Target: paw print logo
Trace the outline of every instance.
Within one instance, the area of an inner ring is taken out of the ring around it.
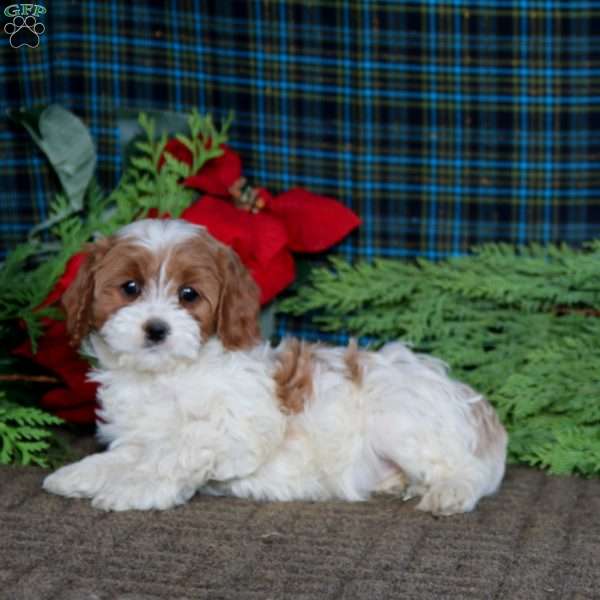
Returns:
[[[23,46],[27,46],[31,48],[36,48],[39,44],[39,36],[44,33],[45,27],[42,23],[37,21],[36,17],[30,15],[25,18],[21,16],[15,16],[12,21],[5,24],[4,28],[4,32],[10,36],[9,40],[11,47],[16,48]]]

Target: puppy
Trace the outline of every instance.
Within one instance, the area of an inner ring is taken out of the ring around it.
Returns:
[[[65,496],[91,498],[93,506],[106,510],[165,509],[187,502],[197,491],[262,500],[364,500],[374,493],[394,493],[406,498],[421,496],[417,508],[444,515],[472,510],[480,498],[496,491],[504,474],[507,436],[491,406],[472,389],[449,378],[444,364],[433,358],[415,354],[400,343],[387,344],[379,352],[360,351],[354,343],[345,348],[333,348],[286,339],[276,349],[259,339],[259,290],[234,252],[211,237],[204,229],[181,220],[146,220],[136,221],[112,237],[94,243],[76,279],[63,298],[68,330],[74,344],[83,346],[98,362],[90,377],[99,384],[98,437],[109,449],[62,468],[44,479],[45,490]]]

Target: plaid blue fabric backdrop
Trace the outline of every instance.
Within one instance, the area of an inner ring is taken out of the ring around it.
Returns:
[[[231,134],[232,145],[242,154],[248,179],[276,191],[299,185],[340,199],[363,216],[363,226],[336,249],[348,258],[424,256],[434,258],[465,252],[471,244],[494,240],[518,242],[562,240],[577,243],[600,235],[600,2],[573,0],[481,0],[477,2],[315,1],[277,0],[136,2],[107,1],[71,2],[58,0],[43,3],[48,12],[37,19],[46,25],[37,48],[11,48],[8,35],[1,32],[0,96],[3,109],[57,102],[79,114],[90,127],[98,148],[100,181],[107,189],[115,185],[122,169],[116,115],[119,109],[166,109],[183,112],[195,107],[221,117],[233,108],[237,116]],[[48,201],[57,188],[45,160],[25,132],[0,118],[0,250],[4,251],[21,239],[32,225],[46,217]]]

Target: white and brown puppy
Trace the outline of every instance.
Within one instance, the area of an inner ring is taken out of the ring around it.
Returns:
[[[99,362],[90,378],[100,384],[98,434],[109,449],[58,470],[44,480],[44,489],[63,496],[92,498],[92,505],[106,510],[164,509],[186,502],[197,491],[267,500],[330,499],[364,500],[376,492],[396,493],[405,497],[422,496],[418,508],[443,515],[472,510],[481,497],[496,491],[504,474],[507,436],[490,405],[470,388],[449,378],[441,361],[413,353],[400,343],[388,344],[379,352],[360,351],[353,343],[347,348],[329,348],[285,339],[276,349],[259,339],[257,288],[234,252],[212,238],[204,229],[179,220],[141,220],[122,229],[116,236],[97,242],[64,299],[68,329],[76,345],[83,341]]]

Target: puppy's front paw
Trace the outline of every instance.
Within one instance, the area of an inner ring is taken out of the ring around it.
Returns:
[[[444,516],[471,511],[474,507],[478,499],[475,495],[471,485],[465,482],[453,480],[447,480],[434,483],[425,493],[417,506],[418,510],[426,511],[438,515]]]
[[[195,494],[195,489],[182,487],[172,481],[151,479],[139,476],[132,476],[116,481],[110,481],[95,495],[91,504],[96,508],[109,511],[144,510],[158,509],[164,510],[184,503]]]
[[[43,482],[43,488],[47,491],[56,494],[69,497],[92,497],[102,486],[105,480],[105,475],[102,468],[84,460],[61,468],[46,477]]]

